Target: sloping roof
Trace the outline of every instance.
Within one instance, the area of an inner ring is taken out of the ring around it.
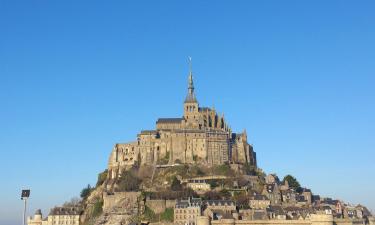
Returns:
[[[184,119],[182,118],[159,118],[156,123],[182,123],[180,122]]]
[[[201,107],[200,106],[199,111],[211,111],[211,108],[207,107]]]
[[[252,200],[269,200],[266,196],[257,194],[258,195],[254,195],[249,198]]]
[[[149,135],[155,134],[159,133],[155,130],[142,130],[140,134],[144,134]]]
[[[206,200],[203,202],[209,206],[218,205],[222,206],[225,205],[233,205],[234,207],[235,203],[236,202],[229,200]]]
[[[49,215],[80,215],[82,213],[82,209],[78,207],[56,207],[52,209],[51,210]]]
[[[231,219],[233,218],[232,214],[226,211],[215,209],[216,210],[211,210],[213,214],[213,219]]]
[[[285,212],[281,206],[273,205],[272,204],[269,208],[269,210],[273,212],[277,215],[285,215]]]

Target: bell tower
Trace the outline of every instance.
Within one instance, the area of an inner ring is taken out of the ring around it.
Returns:
[[[184,102],[184,116],[185,120],[190,121],[194,121],[198,119],[199,111],[199,105],[197,100],[195,96],[194,89],[194,84],[193,79],[191,62],[191,58],[189,56],[189,64],[190,70],[189,68],[188,85],[188,92]]]

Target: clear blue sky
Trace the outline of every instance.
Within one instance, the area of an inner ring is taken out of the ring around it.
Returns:
[[[192,56],[197,98],[202,106],[213,106],[223,113],[235,131],[246,129],[257,153],[259,166],[267,172],[275,172],[281,176],[289,173],[295,175],[303,185],[311,188],[314,193],[364,204],[375,210],[374,188],[375,128],[375,1],[177,1],[110,1],[26,1],[0,0],[0,169],[2,173],[0,189],[0,223],[10,225],[21,224],[22,203],[19,197],[21,188],[31,188],[29,214],[41,207],[45,215],[49,208],[79,195],[80,190],[89,183],[95,184],[97,173],[106,168],[109,154],[114,143],[134,140],[141,129],[153,129],[157,117],[177,117],[182,115],[182,103],[187,90],[188,56]]]

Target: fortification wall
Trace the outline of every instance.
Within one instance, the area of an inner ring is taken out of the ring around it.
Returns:
[[[313,214],[310,219],[304,220],[236,220],[232,219],[218,220],[211,221],[211,225],[334,225],[333,219],[332,215],[318,214]],[[343,224],[339,221],[337,225],[345,225],[347,224]],[[204,225],[199,223],[196,225]]]
[[[174,208],[176,201],[174,200],[169,200],[158,199],[154,200],[146,200],[146,206],[153,210],[156,214],[162,213],[164,212],[166,208]]]
[[[150,208],[151,210],[157,214],[159,214],[165,211],[166,205],[166,201],[164,200],[146,200],[146,206]]]

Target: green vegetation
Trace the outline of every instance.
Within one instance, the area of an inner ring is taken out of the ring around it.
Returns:
[[[94,188],[91,187],[89,183],[87,186],[88,187],[83,188],[80,194],[80,196],[82,199],[86,199],[90,194]]]
[[[161,214],[160,215],[160,220],[163,221],[173,222],[174,218],[174,209],[172,208],[166,208],[164,212]]]
[[[287,181],[289,185],[289,187],[297,191],[297,192],[301,192],[302,190],[302,189],[300,184],[294,176],[290,175],[286,175],[283,180],[283,182]]]
[[[168,173],[182,176],[183,177],[187,175],[189,167],[188,165],[176,165],[178,166],[174,166],[166,169],[166,173]]]
[[[158,160],[158,164],[168,164],[170,156],[170,152],[167,152],[165,157]]]
[[[193,159],[195,163],[196,161],[197,163],[198,157],[197,155],[193,155]]]
[[[96,188],[97,187],[103,184],[104,182],[107,178],[108,171],[107,169],[102,172],[98,174],[98,179],[96,184]]]
[[[180,182],[176,177],[175,175],[172,180],[171,186],[171,190],[174,191],[181,191],[183,187],[182,186]]]
[[[201,176],[205,175],[205,174],[201,169],[199,166],[196,165],[192,166],[189,170],[189,175],[193,177],[197,176]]]
[[[119,178],[117,185],[118,183],[117,191],[138,191],[139,189],[139,185],[140,185],[142,181],[135,175],[133,171],[129,170],[124,170],[121,175],[120,180]]]
[[[92,216],[93,217],[98,217],[103,211],[103,200],[97,200],[94,205],[93,207]]]
[[[217,180],[208,180],[207,183],[210,184],[212,190],[213,189],[214,189],[219,186],[219,184]]]
[[[248,164],[250,163],[245,163],[243,167],[243,169],[245,173],[245,174],[250,175],[256,175],[256,167],[252,165]]]
[[[231,169],[229,165],[223,164],[225,165],[219,165],[214,167],[213,169],[213,173],[216,175],[233,176],[234,174],[234,173]]]
[[[220,196],[224,199],[228,199],[231,198],[231,194],[228,190],[224,189],[219,192]]]
[[[145,206],[145,210],[143,215],[144,219],[150,222],[155,222],[157,220],[155,212],[147,206]]]

